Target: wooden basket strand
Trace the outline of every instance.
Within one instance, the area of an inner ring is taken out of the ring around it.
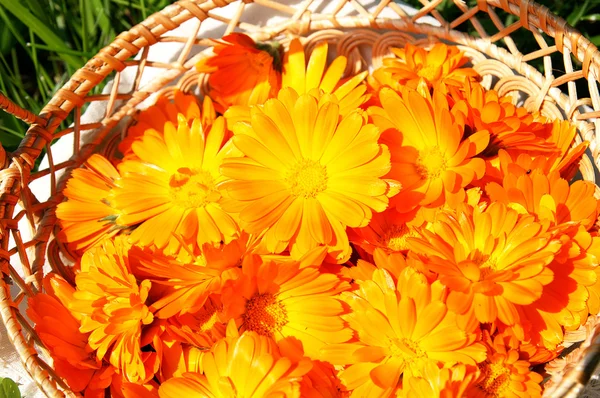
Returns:
[[[524,106],[554,118],[567,118],[578,126],[579,140],[591,140],[590,153],[583,159],[581,168],[584,178],[595,182],[600,148],[599,134],[600,96],[597,79],[600,75],[600,52],[590,41],[546,8],[528,0],[479,0],[471,9],[463,0],[452,0],[461,15],[448,22],[435,10],[444,0],[421,0],[423,7],[410,17],[395,1],[382,0],[369,12],[356,0],[323,1],[334,10],[326,14],[313,7],[315,0],[305,0],[294,6],[271,0],[181,0],[167,7],[118,37],[86,63],[53,97],[37,116],[22,109],[0,94],[0,107],[31,124],[19,147],[0,170],[0,269],[4,277],[0,279],[0,314],[8,332],[8,337],[17,350],[26,369],[44,392],[51,397],[75,396],[39,354],[44,350],[31,326],[18,309],[18,304],[39,290],[44,264],[48,262],[67,277],[68,269],[60,265],[60,254],[68,255],[53,237],[56,227],[55,207],[62,199],[62,188],[71,169],[80,165],[103,144],[103,151],[113,150],[121,136],[114,129],[118,123],[135,114],[137,107],[157,92],[168,95],[177,88],[189,91],[198,85],[198,76],[193,67],[203,54],[192,54],[192,48],[206,49],[208,40],[193,36],[181,37],[173,34],[173,30],[190,20],[204,21],[210,19],[226,23],[225,33],[241,29],[261,41],[277,37],[286,43],[293,37],[303,36],[308,48],[321,39],[331,42],[338,53],[348,56],[348,68],[366,68],[359,46],[371,46],[373,67],[379,65],[391,47],[413,41],[423,45],[440,39],[462,46],[489,88],[492,84],[502,95],[525,94]],[[592,371],[590,363],[597,363],[600,356],[592,349],[576,372],[564,377],[559,389],[565,394],[572,393],[589,379]],[[156,43],[179,42],[183,48],[176,60],[170,63],[149,61],[148,49]],[[75,145],[73,158],[55,164],[50,145],[53,139],[73,134]],[[267,26],[254,25],[243,18],[250,3],[265,13],[273,12],[285,16],[283,22]],[[83,106],[96,102],[105,102],[106,112],[103,120],[85,124],[81,120]],[[38,203],[29,190],[29,182],[50,177],[51,195],[47,201]],[[540,49],[523,54],[510,36],[523,30],[532,34]],[[119,84],[123,72],[130,67],[136,68],[131,91],[119,92]],[[90,91],[110,76],[115,83],[108,94],[89,95]],[[146,67],[163,68],[159,76],[142,86],[142,76]],[[33,172],[34,163],[46,148],[50,167]],[[27,240],[17,224],[26,220],[35,230],[34,236]],[[575,81],[585,81],[589,89],[590,98],[580,98]],[[84,146],[79,144],[81,131],[92,131],[95,137]],[[498,11],[516,16],[516,21],[505,27]],[[235,2],[230,18],[214,11]],[[74,125],[57,132],[59,126],[73,112]],[[465,24],[475,30],[478,38],[457,30]],[[543,74],[528,62],[537,59],[543,59]],[[22,291],[13,297],[8,284],[10,279]],[[351,7],[357,12],[350,16],[340,14],[345,7]],[[440,26],[422,23],[420,18],[428,16]],[[555,52],[561,56],[559,67],[553,66]],[[391,11],[395,17],[383,17],[383,10]],[[200,91],[206,81],[200,76]],[[17,202],[23,209],[15,214]],[[11,236],[16,244],[9,248]],[[593,332],[600,332],[598,325]],[[65,171],[62,177],[56,174]]]

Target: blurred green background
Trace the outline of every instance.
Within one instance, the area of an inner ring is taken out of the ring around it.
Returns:
[[[103,47],[110,43],[116,36],[172,2],[171,0],[0,0],[0,91],[23,107],[37,113],[74,72]],[[561,0],[541,0],[539,2],[580,30],[596,45],[600,45],[600,0],[569,1]],[[16,148],[27,126],[0,111],[0,142],[9,150]],[[452,0],[444,0],[437,8],[448,20],[460,14]],[[522,50],[538,48],[530,35],[515,35],[514,39]],[[499,12],[507,25],[515,18]],[[419,7],[423,4],[418,0],[407,0],[408,3]],[[469,5],[475,5],[477,0],[466,0]],[[471,24],[462,24],[463,29],[471,29]]]

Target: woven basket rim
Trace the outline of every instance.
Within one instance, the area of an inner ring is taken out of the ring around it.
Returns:
[[[0,227],[0,267],[7,276],[11,255],[8,251],[10,231],[19,231],[13,213],[21,191],[22,183],[26,184],[36,160],[54,138],[54,134],[59,126],[74,109],[84,104],[88,93],[114,71],[120,72],[126,68],[128,59],[158,42],[159,38],[192,18],[206,19],[210,10],[226,6],[237,0],[181,0],[172,4],[116,37],[114,41],[96,54],[70,78],[37,115],[20,108],[0,94],[0,108],[26,121],[30,126],[18,149],[6,158],[0,157]],[[522,25],[528,30],[539,29],[554,38],[557,50],[564,54],[571,53],[581,64],[582,77],[589,80],[597,80],[600,75],[600,50],[578,31],[568,25],[565,20],[555,15],[546,7],[529,0],[477,0],[478,11],[487,11],[489,7],[494,7],[519,17]],[[26,340],[22,331],[22,315],[14,306],[7,281],[3,279],[0,283],[0,314],[7,329],[9,339],[19,353],[21,360],[33,379],[48,396],[74,395],[62,381],[48,376],[53,371],[46,367],[44,362],[37,359],[37,353],[31,342]],[[385,29],[397,29],[401,27],[410,32],[415,26],[416,16],[411,19],[388,19],[359,17],[331,17],[336,20],[312,20],[310,13],[306,12],[282,26],[264,28],[268,35],[273,35],[284,29],[300,36],[313,31],[333,27]],[[428,27],[419,26],[419,32],[430,31],[439,36],[454,38],[469,36],[453,30],[454,26]],[[485,52],[486,48],[502,49],[494,45],[490,39],[471,38],[473,47]],[[565,95],[559,88],[548,86],[544,94]],[[272,0],[244,0],[244,3],[273,4]],[[587,117],[578,123],[586,129],[594,129]],[[128,103],[131,109],[140,102],[135,100]],[[430,3],[437,6],[442,0]],[[469,16],[464,13],[465,21]],[[541,86],[544,82],[535,82]],[[529,74],[526,68],[524,74]],[[535,76],[532,70],[530,76]]]

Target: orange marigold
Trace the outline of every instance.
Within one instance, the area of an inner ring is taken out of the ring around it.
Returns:
[[[110,162],[101,155],[93,154],[85,163],[85,168],[74,169],[63,193],[68,200],[59,204],[56,209],[56,214],[60,228],[57,238],[68,243],[73,249],[81,252],[93,246],[106,237],[114,235],[121,229],[114,223],[120,212],[112,207],[110,203],[115,185],[120,176],[118,172]]]
[[[101,245],[87,251],[83,256],[81,262],[81,270],[76,276],[76,290],[73,294],[73,301],[68,304],[71,311],[81,314],[81,332],[89,333],[89,344],[96,352],[96,357],[100,360],[108,356],[109,361],[126,380],[134,383],[151,379],[154,371],[152,365],[154,353],[141,351],[145,344],[142,338],[142,327],[151,323],[154,318],[146,303],[151,283],[146,279],[139,284],[131,272],[128,256],[130,246],[124,237],[119,237],[114,240],[104,240]],[[152,337],[145,336],[146,340]]]
[[[53,360],[53,367],[59,377],[64,378],[73,392],[81,392],[86,390],[86,395],[95,392],[104,395],[104,391],[111,383],[114,372],[114,368],[98,359],[94,354],[94,350],[88,343],[89,333],[80,332],[81,322],[81,317],[77,317],[68,310],[63,302],[68,303],[72,300],[74,290],[67,282],[57,275],[49,274],[44,280],[44,286],[47,293],[40,293],[28,299],[28,305],[27,314],[34,323],[36,333],[49,351]]]
[[[242,275],[237,281],[233,281],[223,289],[222,298],[226,318],[235,318],[241,330],[253,331],[278,341],[287,337],[293,337],[302,342],[304,351],[309,358],[318,359],[320,348],[329,343],[340,343],[348,341],[352,336],[352,331],[348,329],[340,316],[345,312],[344,305],[335,297],[342,291],[349,289],[349,285],[337,275],[329,273],[323,273],[314,267],[300,268],[300,263],[281,263],[271,261],[263,263],[247,263],[242,266]]]
[[[504,178],[502,186],[494,182],[487,185],[486,190],[492,201],[503,203],[523,213],[535,214],[538,219],[550,222],[552,226],[562,232],[561,240],[563,245],[555,260],[547,267],[554,273],[553,282],[544,286],[542,296],[534,303],[523,309],[528,314],[525,319],[533,323],[533,329],[542,328],[540,332],[547,345],[552,348],[562,340],[563,335],[557,323],[570,329],[575,329],[586,322],[588,313],[597,314],[598,304],[594,299],[600,293],[598,289],[596,265],[600,248],[598,239],[591,236],[588,230],[597,222],[599,203],[594,196],[595,184],[585,181],[576,181],[571,185],[556,172],[546,176],[541,170],[536,169],[528,173],[513,167],[514,174],[507,174]],[[588,311],[587,301],[592,297],[591,307]]]
[[[214,100],[217,111],[223,113],[230,105],[251,105],[264,103],[268,98],[276,95],[281,83],[281,61],[280,48],[277,43],[267,43],[255,42],[247,35],[240,33],[232,33],[215,42],[213,49],[214,55],[203,59],[196,65],[198,72],[209,74],[209,95]]]
[[[520,359],[519,349],[514,349],[507,345],[501,336],[497,336],[492,340],[487,331],[484,331],[484,340],[488,352],[486,360],[479,364],[480,375],[476,382],[467,389],[466,396],[476,398],[506,397],[511,398],[530,398],[541,397],[542,389],[540,384],[543,380],[543,376],[530,370],[530,362]]]
[[[547,153],[555,152],[556,146],[550,140],[552,125],[546,123],[546,119],[539,114],[530,112],[524,108],[515,106],[509,97],[500,97],[496,90],[486,90],[478,83],[467,84],[466,90],[451,89],[452,97],[456,102],[451,109],[457,116],[462,115],[466,135],[484,131],[490,135],[489,144],[480,155],[484,157],[495,157],[500,149],[522,151],[535,151]]]
[[[141,276],[164,288],[160,290],[160,297],[152,303],[151,308],[158,318],[168,318],[178,314],[192,314],[202,309],[208,296],[212,294],[219,294],[224,283],[229,280],[239,278],[241,272],[238,267],[240,263],[261,261],[258,256],[246,255],[247,234],[243,237],[219,248],[206,244],[202,247],[202,254],[196,258],[194,262],[183,263],[171,256],[166,256],[148,249],[133,248],[130,255],[136,264],[135,271],[136,275]]]
[[[368,108],[374,123],[384,132],[380,140],[390,148],[392,167],[387,177],[399,181],[402,189],[390,202],[400,212],[409,212],[420,206],[437,207],[450,200],[459,201],[464,200],[464,188],[475,179],[483,177],[485,166],[484,160],[476,156],[488,146],[489,132],[481,131],[463,139],[464,125],[451,114],[446,97],[442,94],[435,92],[432,97],[425,98],[413,90],[405,90],[400,94],[385,88],[380,91],[380,98],[383,108],[375,107]]]
[[[449,289],[448,308],[470,321],[476,318],[479,323],[490,323],[498,320],[507,325],[516,325],[520,320],[518,308],[532,303],[541,297],[544,286],[552,282],[553,273],[548,267],[563,245],[549,229],[548,223],[536,222],[533,215],[523,215],[501,203],[492,203],[485,209],[465,205],[457,212],[441,212],[431,230],[420,230],[422,237],[410,239],[414,254],[419,254],[429,269],[439,274],[439,281]]]
[[[404,48],[392,48],[391,50],[395,57],[383,58],[383,66],[374,72],[372,82],[376,88],[386,85],[399,92],[403,85],[415,89],[423,83],[430,87],[440,84],[461,87],[468,81],[473,81],[479,77],[473,68],[463,67],[469,60],[459,48],[441,43],[436,43],[429,50],[407,43]]]

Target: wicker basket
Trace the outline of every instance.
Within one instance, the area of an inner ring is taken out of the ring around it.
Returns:
[[[597,80],[600,75],[600,52],[590,42],[547,9],[528,0],[478,0],[476,6],[469,9],[462,0],[453,0],[459,17],[452,21],[445,21],[435,9],[443,0],[421,0],[423,6],[415,15],[408,15],[402,7],[390,0],[372,1],[368,10],[356,0],[315,1],[279,2],[268,0],[181,0],[117,37],[112,44],[100,51],[59,90],[38,116],[21,109],[0,95],[0,107],[31,124],[19,148],[11,154],[0,153],[0,268],[5,276],[0,281],[0,312],[10,340],[17,350],[26,369],[45,394],[51,397],[74,396],[43,359],[45,352],[19,305],[40,289],[40,282],[49,265],[69,280],[73,280],[70,271],[62,262],[69,256],[54,238],[56,227],[55,206],[63,200],[62,192],[69,170],[79,166],[94,152],[111,153],[121,138],[122,126],[132,120],[138,107],[157,93],[169,95],[176,88],[186,91],[202,89],[204,80],[193,67],[210,44],[206,36],[197,39],[201,26],[211,20],[226,23],[226,34],[238,28],[259,40],[276,38],[286,44],[292,37],[303,36],[309,52],[314,43],[325,40],[335,45],[336,52],[349,58],[347,74],[367,68],[364,53],[371,51],[373,67],[377,67],[392,46],[401,46],[408,42],[428,43],[441,40],[460,45],[484,79],[484,85],[495,88],[502,94],[512,94],[530,110],[537,110],[554,119],[569,119],[578,126],[579,138],[591,141],[590,149],[580,165],[583,178],[596,182],[600,138],[596,133],[600,111],[600,97]],[[576,396],[590,377],[598,358],[594,353],[600,343],[594,339],[600,328],[595,318],[586,328],[567,337],[571,341],[586,339],[583,345],[589,347],[585,355],[574,353],[565,358],[565,369],[571,369],[551,396]],[[173,62],[166,63],[148,60],[149,48],[162,42],[181,42],[181,51]],[[65,161],[54,161],[52,140],[70,135],[73,140],[73,156]],[[247,22],[247,13],[281,15],[281,24],[258,26]],[[89,123],[82,120],[82,111],[92,103],[105,105],[102,119]],[[510,38],[515,34],[532,36],[539,48],[526,54]],[[41,202],[31,192],[31,186],[49,178],[50,198]],[[111,89],[100,95],[88,95],[102,80],[115,79]],[[47,149],[48,166],[33,172],[34,162]],[[185,23],[193,25],[192,34],[184,36],[171,32]],[[133,86],[124,90],[119,84],[125,73],[133,73]],[[73,126],[57,132],[59,126],[73,112]],[[514,14],[514,24],[504,26],[499,15]],[[590,97],[580,98],[581,87],[586,87]],[[154,69],[153,79],[144,78],[148,69]],[[532,64],[543,65],[541,73]],[[81,142],[84,135],[88,138],[85,144]],[[324,3],[330,12],[322,11]],[[221,37],[222,32],[209,38]]]

